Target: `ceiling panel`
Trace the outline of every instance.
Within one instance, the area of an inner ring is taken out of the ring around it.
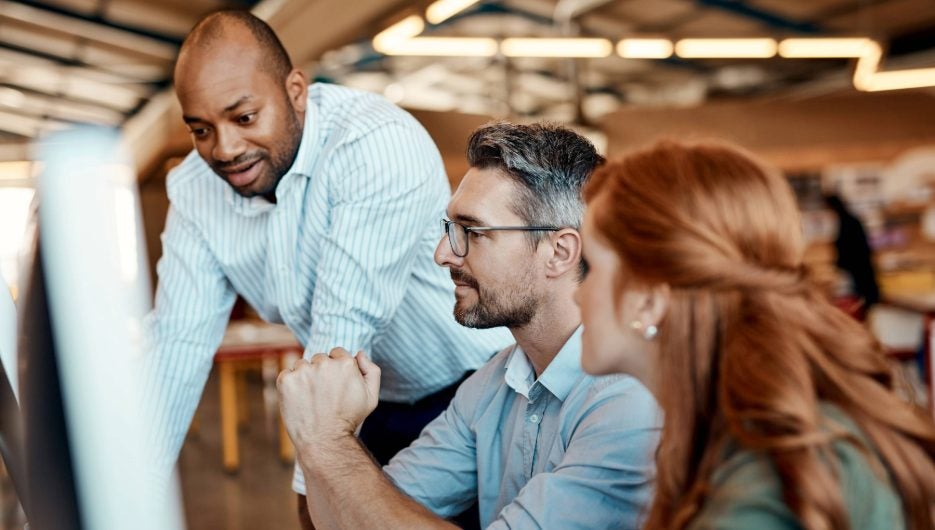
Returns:
[[[841,32],[872,35],[881,34],[891,36],[929,26],[935,21],[935,0],[888,0],[826,20],[825,25],[829,28]]]
[[[71,58],[75,55],[76,40],[74,36],[43,27],[10,19],[0,15],[0,42],[25,50],[30,50],[44,54],[48,54],[65,58]]]
[[[6,135],[42,128],[42,124],[84,119],[109,123],[130,118],[155,94],[174,101],[169,84],[177,46],[192,25],[205,13],[224,7],[255,5],[270,21],[296,61],[313,76],[361,86],[412,103],[421,100],[435,105],[494,115],[507,115],[506,100],[515,103],[514,112],[534,117],[567,115],[578,92],[586,102],[598,99],[609,109],[616,100],[633,104],[698,104],[707,98],[748,96],[759,90],[777,94],[832,78],[827,90],[850,89],[850,61],[750,61],[628,60],[616,56],[591,60],[544,59],[385,57],[373,51],[369,38],[405,14],[419,12],[428,2],[397,0],[270,0],[259,3],[253,0],[0,0],[0,86],[19,90],[23,97],[6,98],[21,106],[14,109],[0,100],[0,110],[16,116]],[[889,34],[935,30],[935,0],[626,0],[585,2],[594,7],[577,20],[581,33],[616,39],[641,33],[672,37],[739,37],[783,34],[755,17],[736,12],[743,6],[795,22],[808,22],[837,33],[874,32]],[[551,19],[559,0],[482,0],[470,11],[430,31],[436,36],[550,36],[563,33],[559,24]],[[579,91],[569,84],[572,64],[578,69]],[[902,51],[894,47],[892,54],[919,52],[919,48]],[[45,122],[29,115],[50,116]]]
[[[0,109],[0,130],[11,133],[28,137],[33,137],[43,132],[54,130],[67,126],[67,123],[56,120],[40,119],[17,113],[18,112]]]
[[[211,11],[225,7],[252,7],[254,0],[0,0],[0,86],[13,96],[0,101],[0,110],[12,116],[8,133],[31,136],[44,129],[44,123],[87,122],[120,125],[136,113],[147,100],[170,84],[173,64],[181,40],[199,18]]]
[[[696,9],[694,3],[688,0],[623,0],[612,2],[594,12],[598,14],[603,14],[638,26],[638,29],[652,29],[661,28],[672,24],[693,13]]]
[[[0,0],[0,11],[5,17],[45,28],[49,30],[65,33],[94,42],[106,43],[112,46],[128,49],[165,59],[174,59],[177,49],[174,45],[158,41],[133,32],[48,10],[28,4],[7,0]]]
[[[218,2],[189,2],[187,6],[171,5],[162,2],[122,1],[110,1],[106,5],[105,16],[114,23],[142,28],[176,38],[180,40],[186,35],[200,15],[215,9]]]
[[[753,7],[799,22],[811,21],[819,18],[825,13],[850,6],[858,7],[854,0],[815,0],[801,1],[779,0],[749,0],[748,3]]]
[[[774,34],[774,30],[758,20],[746,17],[724,10],[706,8],[697,10],[696,16],[672,29],[669,34],[674,37],[744,37]]]
[[[101,5],[101,0],[45,0],[44,4],[54,7],[70,10],[87,15],[93,15],[98,11]]]
[[[118,111],[90,104],[74,102],[50,96],[38,95],[33,93],[25,96],[16,111],[35,116],[53,116],[67,121],[92,123],[110,125],[119,125],[123,120],[123,113]]]

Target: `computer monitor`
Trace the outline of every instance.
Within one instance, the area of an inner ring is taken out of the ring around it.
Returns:
[[[154,480],[155,452],[141,393],[142,319],[151,305],[135,175],[121,151],[119,133],[110,129],[83,127],[50,135],[37,149],[43,167],[37,179],[38,210],[37,239],[19,303],[20,421],[2,422],[0,436],[8,450],[3,453],[32,530],[109,529],[175,529],[183,526],[177,493]],[[0,387],[0,406],[11,406]]]
[[[20,387],[22,447],[18,452],[21,456],[22,468],[11,473],[31,529],[46,529],[77,530],[81,528],[67,426],[64,412],[53,326],[49,315],[48,294],[42,262],[41,245],[36,244],[31,261],[27,287],[20,302],[20,326],[19,330],[20,362],[24,369]],[[15,457],[7,462],[14,463]]]

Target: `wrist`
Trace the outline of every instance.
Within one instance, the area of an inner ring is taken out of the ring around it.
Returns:
[[[335,431],[331,432],[320,432],[306,440],[302,447],[296,447],[296,452],[300,465],[306,474],[341,463],[340,453],[343,448],[357,445],[356,435],[344,431]]]

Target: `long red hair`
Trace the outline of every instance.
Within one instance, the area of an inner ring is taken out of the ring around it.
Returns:
[[[887,472],[902,501],[909,529],[932,530],[935,483],[935,424],[922,410],[901,400],[894,391],[894,377],[879,344],[862,326],[831,305],[804,273],[799,213],[787,180],[736,148],[717,143],[686,144],[666,141],[598,169],[583,191],[599,237],[613,247],[623,263],[618,290],[631,278],[650,283],[667,283],[671,288],[670,308],[659,328],[660,351],[656,374],[661,382],[658,398],[666,418],[657,455],[657,491],[645,527],[651,530],[686,527],[702,505],[727,441],[769,456],[782,482],[784,501],[807,530],[848,529],[847,511],[832,463],[831,442],[844,436],[858,443],[842,429],[831,429],[823,419],[818,402],[832,403],[854,420],[872,445],[866,453],[872,467]]]

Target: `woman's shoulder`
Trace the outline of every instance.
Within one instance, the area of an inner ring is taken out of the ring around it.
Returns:
[[[755,528],[767,530],[776,529],[798,529],[802,528],[783,500],[781,481],[770,459],[764,453],[745,449],[736,446],[728,450],[727,456],[712,476],[710,488],[703,507],[691,525],[692,530],[715,529],[721,530]],[[839,480],[853,530],[890,529],[905,528],[901,503],[881,466],[871,463],[873,451],[857,444],[868,444],[852,420],[838,409],[822,406],[823,415],[835,427],[842,428],[854,436],[838,438],[832,445]]]

